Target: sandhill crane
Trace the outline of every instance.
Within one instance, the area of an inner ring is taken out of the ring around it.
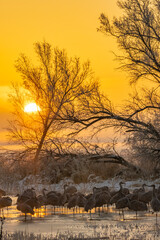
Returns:
[[[28,196],[24,195],[17,194],[16,196],[19,197],[17,199],[17,203],[22,203],[30,199]]]
[[[33,188],[29,189],[27,189],[21,194],[17,194],[18,199],[17,197],[17,203],[22,203],[32,198],[36,198],[36,196],[35,189]]]
[[[160,201],[160,185],[157,189],[157,192],[155,189],[157,197]]]
[[[147,186],[145,183],[141,186],[143,187],[138,188],[133,190],[133,193],[144,193],[145,191],[145,186]]]
[[[104,192],[101,191],[96,193],[95,194],[95,209],[97,207],[101,208],[99,207],[103,207],[103,205],[107,204],[107,207],[110,201],[110,197],[111,199],[110,193],[107,191],[102,191]],[[100,215],[100,210],[99,213]]]
[[[55,206],[62,206],[62,211],[63,209],[63,207],[65,203],[67,203],[70,196],[70,194],[64,192],[63,194],[59,192],[55,191],[51,191],[46,194],[47,202],[46,200],[46,205],[50,205],[54,206],[54,212],[55,210]]]
[[[138,196],[139,201],[143,202],[147,204],[149,204],[149,203],[152,199],[152,193],[153,195],[152,191],[147,191],[149,192],[139,193]]]
[[[152,208],[155,213],[156,211],[156,224],[157,222],[157,214],[160,210],[160,201],[157,197],[155,191],[155,185],[154,184],[150,186],[154,188],[153,189],[152,199],[150,203]]]
[[[68,202],[67,207],[68,208],[70,209],[73,208],[73,213],[74,215],[74,210],[77,204],[77,200],[78,196],[79,195],[75,194],[71,196]]]
[[[27,203],[23,202],[25,203],[18,203],[17,206],[17,210],[18,210],[25,214],[25,222],[27,218],[27,213],[32,214],[30,215],[34,215],[34,212],[31,206],[30,207]]]
[[[122,192],[125,196],[126,195],[130,194],[130,192],[128,188],[122,188]],[[124,184],[123,182],[122,184]]]
[[[68,186],[68,184],[65,184],[64,187],[64,193],[69,194],[71,195],[76,193],[77,192],[77,188],[74,186]]]
[[[82,194],[78,194],[77,201],[77,206],[79,207],[79,211],[80,213],[80,208],[83,207],[84,208],[86,203],[86,199],[84,195]]]
[[[131,193],[127,195],[127,196],[130,201],[137,200],[139,199],[138,194],[138,192],[134,192],[136,193]]]
[[[31,198],[25,201],[25,203],[31,207],[32,209],[37,208],[39,208],[40,207],[37,197],[33,197],[35,198]]]
[[[61,205],[59,204],[60,202],[60,195],[54,194],[52,194],[47,197],[47,201],[46,204],[48,205],[52,205],[54,208],[54,215],[55,213],[55,207]]]
[[[25,196],[29,198],[35,198],[36,196],[35,189],[33,187],[29,189],[27,189],[20,195]]]
[[[95,194],[93,194],[90,196],[91,197],[87,199],[84,207],[84,210],[88,212],[90,209],[90,218],[91,216],[91,211],[95,206],[96,201],[95,198]]]
[[[40,204],[36,196],[35,189],[33,188],[29,189],[27,189],[20,195],[21,194],[17,194],[18,198],[17,199],[17,206],[19,206],[24,203],[26,204],[23,206],[27,206],[26,205],[30,207],[32,209],[31,213],[32,212],[34,208],[39,208],[40,206]]]
[[[12,199],[11,198],[7,196],[8,197],[4,197],[0,198],[0,208],[5,207],[11,206],[12,204]]]
[[[121,182],[119,184],[120,188],[119,191],[116,192],[115,195],[112,196],[110,200],[110,203],[111,205],[115,203],[120,199],[126,196],[125,195],[123,192],[123,187],[121,186],[125,183]]]
[[[148,186],[145,184],[143,184],[141,188],[135,189],[134,189],[133,193],[128,194],[127,197],[128,197],[130,201],[137,200],[139,200],[139,197],[140,195],[145,193],[145,186]],[[144,198],[146,197],[142,197],[142,199]]]
[[[33,192],[33,189],[28,189],[24,191],[21,195],[19,194],[17,194],[18,198],[17,199],[17,204],[20,203],[24,203],[24,202],[31,206],[31,208],[37,207],[36,208],[40,207],[39,206],[39,203],[37,198],[35,192]]]
[[[146,203],[136,200],[132,200],[134,201],[129,201],[128,207],[131,211],[132,210],[136,212],[136,220],[137,218],[137,212],[140,211],[147,211],[148,208],[147,207]]]
[[[61,206],[62,207],[62,211],[63,213],[63,206],[64,208],[66,203],[67,204],[71,196],[70,195],[70,194],[63,193],[63,195],[62,193],[60,197],[59,195],[59,206]]]
[[[0,209],[2,209],[6,207],[8,207],[12,205],[12,199],[11,198],[7,196],[8,197],[4,197],[0,198]]]
[[[68,201],[67,208],[71,209],[72,208],[73,208],[73,212],[74,214],[74,209],[76,206],[80,207],[84,207],[84,204],[86,200],[83,194],[79,192],[76,193],[70,196],[69,200]]]
[[[116,190],[110,190],[109,193],[110,191],[111,198],[116,194],[117,194],[118,191]]]
[[[37,196],[37,200],[39,204],[39,208],[40,207],[45,205],[46,207],[47,201],[47,197],[45,192],[47,191],[44,187],[42,190],[42,194],[41,194]]]
[[[116,209],[122,210],[123,219],[124,221],[124,213],[123,209],[127,207],[128,207],[129,203],[129,199],[128,196],[126,196],[120,199],[115,203],[116,207]]]

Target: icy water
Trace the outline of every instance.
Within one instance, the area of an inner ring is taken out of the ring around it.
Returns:
[[[54,208],[48,207],[47,209],[41,208],[41,210],[37,210],[32,219],[30,215],[27,216],[27,222],[24,221],[24,215],[19,212],[16,208],[15,201],[16,203],[16,198],[13,198],[13,204],[8,210],[4,209],[5,221],[3,227],[3,232],[13,233],[14,232],[21,231],[27,233],[41,234],[44,236],[48,236],[52,235],[53,237],[58,234],[70,235],[71,234],[76,237],[73,239],[98,239],[121,240],[156,240],[160,239],[160,215],[158,218],[158,225],[156,222],[155,215],[151,213],[138,213],[138,219],[136,219],[135,213],[125,210],[125,219],[124,221],[121,214],[120,216],[118,211],[113,208],[109,207],[109,209],[106,207],[102,209],[100,213],[98,212],[92,211],[91,215],[83,211],[83,209],[78,209],[74,214],[72,210],[68,210],[65,208],[56,208],[54,212]]]

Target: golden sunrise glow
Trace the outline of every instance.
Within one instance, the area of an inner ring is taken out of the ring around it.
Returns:
[[[115,70],[119,65],[119,63],[114,61],[115,57],[112,52],[115,52],[118,56],[116,42],[97,31],[99,24],[99,15],[103,12],[110,17],[116,16],[122,12],[117,6],[116,3],[117,0],[108,1],[104,0],[99,1],[95,0],[67,0],[69,1],[63,0],[59,1],[55,0],[50,0],[46,1],[40,0],[29,1],[25,0],[2,0],[0,3],[0,12],[1,32],[2,37],[0,40],[0,62],[1,66],[0,73],[0,116],[1,120],[0,131],[1,140],[5,138],[2,134],[8,125],[8,119],[12,110],[12,106],[8,100],[9,87],[14,80],[18,82],[21,81],[21,77],[15,68],[15,62],[22,52],[23,53],[30,58],[29,59],[37,64],[37,60],[34,49],[34,42],[46,40],[45,41],[50,43],[53,48],[57,47],[61,49],[65,49],[69,57],[79,57],[82,63],[89,59],[97,78],[99,78],[103,92],[116,104],[127,98],[129,88],[125,73]],[[35,111],[25,110],[24,111],[32,114]],[[37,107],[33,107],[36,109],[37,112]]]
[[[31,113],[35,112],[40,111],[40,107],[35,104],[37,103],[31,103],[27,104],[24,108],[24,112]]]

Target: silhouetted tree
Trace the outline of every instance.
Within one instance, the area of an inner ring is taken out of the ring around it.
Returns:
[[[114,17],[111,23],[109,19],[105,14],[101,14],[100,19],[100,26],[99,30],[105,34],[113,36],[117,41],[119,48],[122,49],[124,54],[118,57],[121,62],[122,60],[122,66],[124,69],[129,71],[131,77],[131,82],[136,82],[139,78],[147,80],[148,79],[158,84],[159,86],[160,80],[160,50],[159,46],[160,38],[160,0],[120,0],[116,2],[121,9],[122,9],[124,14],[120,17]]]
[[[52,49],[51,45],[47,42],[37,43],[35,45],[35,51],[38,57],[38,62],[35,67],[28,58],[23,53],[16,63],[16,69],[21,74],[23,81],[19,86],[14,83],[12,93],[10,97],[14,107],[14,120],[10,121],[10,126],[8,129],[13,140],[21,144],[30,154],[33,153],[34,166],[35,174],[37,171],[37,162],[40,154],[43,150],[48,140],[56,136],[56,134],[60,134],[65,126],[66,121],[64,117],[68,111],[72,112],[77,110],[72,107],[74,103],[82,95],[94,93],[98,88],[98,84],[94,77],[88,61],[81,65],[79,58],[69,58],[64,50],[61,50],[57,48]],[[24,105],[28,102],[35,102],[39,107],[39,111],[32,113],[28,113],[24,112]],[[71,125],[67,125],[67,127],[71,127]]]
[[[160,17],[160,1],[156,0],[151,1],[147,0],[128,0],[124,1],[120,0],[116,2],[123,12],[122,17],[114,17],[111,22],[105,14],[101,14],[100,19],[100,27],[98,30],[109,36],[109,35],[116,39],[119,47],[123,51],[123,55],[117,57],[121,64],[122,69],[129,71],[131,79],[131,83],[135,83],[141,79],[151,81],[150,90],[147,86],[141,91],[134,93],[125,105],[123,109],[119,110],[115,109],[107,97],[103,96],[101,92],[97,91],[93,98],[88,95],[82,96],[81,101],[81,109],[85,112],[77,113],[72,119],[74,124],[80,127],[77,132],[81,131],[92,126],[95,130],[97,132],[110,127],[114,127],[117,131],[121,131],[126,136],[126,142],[132,145],[132,149],[137,149],[137,154],[141,155],[142,151],[138,151],[143,148],[146,154],[152,154],[152,157],[159,160],[160,154],[160,130],[159,126],[160,120],[160,94],[159,90],[160,84]]]
[[[146,86],[143,90],[143,94],[138,94],[137,92],[133,95],[131,100],[125,108],[124,114],[129,117],[121,125],[126,128],[126,131],[129,132],[129,137],[127,137],[127,141],[132,148],[132,153],[134,153],[136,157],[146,158],[146,156],[150,158],[156,162],[156,167],[160,157],[160,130],[159,126],[160,120],[160,93],[159,89],[160,85],[160,14],[160,0],[128,0],[124,1],[120,0],[116,2],[123,11],[123,16],[118,18],[114,17],[111,22],[105,14],[101,14],[100,19],[101,24],[99,30],[105,34],[114,37],[117,41],[119,48],[123,50],[123,55],[116,57],[120,60],[122,69],[129,71],[131,79],[131,83],[135,83],[140,80],[150,81],[152,84],[150,89]],[[131,119],[132,124],[128,124]],[[136,120],[136,122],[132,122],[132,120]]]

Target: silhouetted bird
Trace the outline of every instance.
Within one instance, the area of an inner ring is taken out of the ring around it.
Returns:
[[[77,200],[77,205],[79,208],[83,207],[84,208],[86,201],[86,199],[84,195],[82,194],[80,195],[78,195]]]
[[[123,219],[124,221],[124,210],[123,209],[127,207],[128,207],[129,203],[129,198],[126,196],[120,199],[115,203],[116,207],[116,209],[118,209],[122,211]]]
[[[43,193],[37,196],[37,200],[39,204],[39,208],[42,206],[46,206],[47,202],[47,197],[45,193],[47,191],[44,187],[42,191],[42,192]]]
[[[155,213],[156,211],[156,224],[157,222],[157,214],[160,210],[160,202],[155,193],[155,185],[154,184],[150,186],[153,187],[153,192],[152,199],[150,203],[152,208]]]
[[[65,184],[64,187],[64,193],[67,193],[72,195],[73,194],[77,192],[77,188],[74,186],[68,186],[68,184]]]
[[[123,192],[123,187],[121,186],[125,183],[121,182],[119,184],[120,188],[119,191],[116,192],[115,195],[112,196],[110,200],[110,203],[111,205],[115,203],[120,199],[126,196],[125,195]]]
[[[34,215],[34,212],[31,206],[26,203],[18,203],[17,206],[17,210],[18,210],[25,214],[25,222],[27,218],[27,213],[32,214],[30,215]]]
[[[143,184],[142,187],[134,189],[133,192],[134,193],[144,193],[145,191],[145,186],[148,186],[145,184]]]
[[[148,208],[147,207],[146,203],[138,201],[139,200],[132,200],[134,201],[130,201],[128,207],[129,209],[135,211],[136,213],[136,220],[137,218],[137,212],[140,211],[147,211]]]
[[[84,209],[84,210],[88,212],[90,209],[90,218],[91,216],[91,211],[95,206],[96,202],[95,198],[95,194],[91,194],[93,195],[89,197],[91,198],[88,198],[85,204]]]
[[[12,205],[12,199],[11,198],[7,196],[8,197],[4,197],[0,198],[0,209],[4,210],[2,209],[6,207],[7,207],[7,208]]]
[[[100,191],[98,192],[97,192],[93,195],[95,195],[95,208],[99,207],[99,215],[100,213],[100,207],[103,207],[106,203],[107,205],[107,207],[110,202],[110,199],[111,197],[109,192],[107,191]]]
[[[33,187],[29,189],[27,189],[20,195],[25,196],[29,198],[35,198],[36,196],[35,189]]]
[[[73,212],[74,214],[74,210],[77,205],[77,202],[78,196],[79,195],[75,194],[71,196],[68,202],[67,207],[68,208],[70,209],[73,208]]]

